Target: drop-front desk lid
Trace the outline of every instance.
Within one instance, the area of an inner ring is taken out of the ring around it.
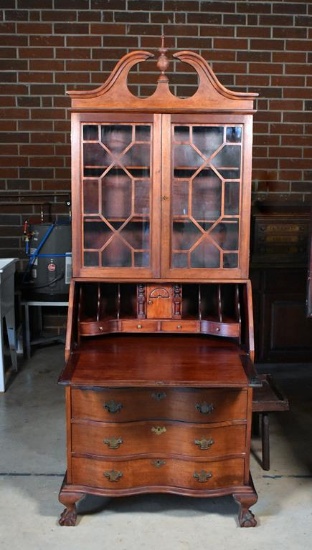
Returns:
[[[246,363],[250,363],[249,359],[237,344],[231,341],[199,335],[144,335],[116,334],[110,336],[83,339],[79,348],[72,353],[59,380],[61,384],[84,387],[150,387],[161,386],[216,387],[246,387],[251,383],[246,373]]]

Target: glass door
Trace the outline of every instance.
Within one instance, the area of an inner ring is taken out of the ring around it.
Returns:
[[[87,121],[80,125],[82,167],[81,171],[82,193],[82,244],[81,263],[84,268],[96,268],[110,270],[118,268],[147,270],[151,270],[151,230],[153,125],[151,123],[139,122],[134,123],[120,122],[115,123],[105,122],[100,123]]]
[[[240,276],[241,232],[241,220],[243,176],[243,135],[244,125],[240,123],[189,123],[189,118],[184,125],[182,116],[178,123],[171,123],[171,132],[172,154],[170,172],[171,202],[170,227],[171,241],[168,261],[172,275],[177,269],[181,273],[191,270],[199,277],[215,276],[228,278]]]

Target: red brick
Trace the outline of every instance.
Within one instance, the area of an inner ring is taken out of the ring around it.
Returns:
[[[270,131],[278,134],[279,135],[302,135],[304,132],[304,128],[302,124],[295,125],[293,124],[280,124],[272,123],[270,127]]]
[[[47,155],[53,155],[54,153],[54,149],[52,145],[43,145],[45,144],[35,145],[28,144],[26,145],[21,145],[20,148],[20,154],[22,155],[29,156],[40,155],[38,156]]]
[[[101,15],[102,17],[101,11],[95,11],[87,10],[89,11],[84,11],[78,12],[78,22],[90,22],[101,21]]]
[[[287,171],[280,170],[279,172],[279,176],[282,181],[287,181],[291,178],[293,180],[300,180],[302,176],[302,171],[300,170],[292,170],[291,173],[288,169]]]
[[[285,46],[286,50],[291,51],[304,51],[308,52],[311,51],[312,47],[312,41],[310,40],[287,40],[285,44]]]
[[[53,121],[41,120],[27,120],[23,121],[19,121],[18,130],[24,132],[29,132],[29,134],[24,134],[33,139],[34,136],[37,138],[40,131],[44,133],[41,139],[53,139]],[[17,138],[20,139],[20,134]]]
[[[3,47],[5,48],[1,48],[0,51],[1,58],[5,59],[8,58],[15,58],[16,56],[16,49],[11,47]]]
[[[311,110],[310,112],[304,111],[306,112],[288,112],[284,113],[284,117],[285,122],[292,123],[305,123],[312,122],[312,114]]]
[[[297,135],[285,135],[281,136],[281,145],[286,147],[289,146],[297,146],[301,148],[308,149],[310,154],[310,149],[307,148],[311,147],[311,136],[305,135],[299,135],[295,134]]]
[[[311,166],[311,162],[307,159],[280,159],[280,169],[285,171],[289,170],[290,171],[294,171],[299,169],[302,171],[309,169]],[[289,176],[288,179],[290,180],[294,179]]]
[[[224,38],[215,38],[214,41],[214,47],[222,50],[229,49],[248,51],[249,45],[247,40],[243,38],[230,39]]]
[[[39,71],[44,72],[46,72],[47,68],[47,61],[45,60],[37,59],[34,59],[30,60],[29,65],[30,71],[35,72]],[[52,60],[50,59],[48,63],[49,70],[52,74],[54,72],[58,73],[59,72],[63,72],[65,67],[64,65],[64,61],[62,60]],[[36,74],[33,74],[34,79],[37,79]]]
[[[27,62],[26,60],[10,59],[8,60],[0,60],[0,71],[15,71],[13,72],[25,71],[28,69]]]
[[[13,108],[7,108],[5,109],[0,109],[0,119],[4,120],[5,119],[10,119],[8,120],[15,119],[27,119],[29,116],[29,110],[27,109]]]
[[[257,63],[251,62],[249,65],[249,69],[250,73],[261,74],[267,74],[276,75],[283,74],[283,68],[284,70],[283,64],[279,63],[271,63],[267,64],[263,63]]]
[[[237,32],[237,36],[240,37],[253,38],[257,38],[261,37],[263,39],[267,38],[271,38],[271,29],[268,27],[261,27],[258,25],[251,27],[249,24],[248,26],[238,27]]]
[[[50,35],[51,36],[33,35],[35,36],[30,36],[30,38],[29,42],[30,46],[39,47],[49,47],[64,46],[64,37],[60,36],[56,36]]]
[[[51,9],[53,10],[46,10],[42,12],[42,20],[45,21],[51,21],[52,23],[60,21],[64,21],[65,18],[67,22],[73,21],[71,22],[76,22],[77,20],[77,12],[74,10],[71,11],[67,10],[65,12],[61,10],[56,10]],[[78,29],[78,25],[76,25],[76,29]]]
[[[308,29],[304,27],[299,28],[297,27],[281,27],[277,26],[279,27],[272,28],[273,34],[273,38],[283,38],[287,39],[288,42],[289,40],[290,39],[304,39],[308,38]]]
[[[27,48],[21,47],[23,48],[19,48],[19,57],[22,59],[40,58],[41,59],[49,59],[54,57],[54,49],[52,48],[42,48],[44,47],[37,48],[31,47],[33,48]]]
[[[199,28],[199,32],[200,36],[206,36],[211,38],[220,36],[220,30],[219,26],[202,26],[202,24]],[[225,38],[233,38],[235,34],[235,30],[233,27],[229,26],[230,27],[223,27],[222,30],[222,36]],[[219,50],[219,53],[227,51],[225,50]],[[210,53],[216,53],[217,50],[212,50],[214,51]],[[235,49],[231,51],[235,52]],[[226,50],[229,51],[231,50]]]
[[[212,12],[230,13],[234,13],[236,9],[236,7],[235,2],[223,2],[220,0],[218,1],[202,1],[200,4],[200,11],[205,12],[211,13]]]
[[[301,87],[305,86],[305,81],[304,77],[293,76],[273,75],[272,74],[271,84],[274,86],[279,86],[285,88],[292,86],[291,87]]]
[[[1,96],[0,99],[0,103],[1,107],[15,107],[16,101],[14,97]],[[20,104],[19,106],[21,106]]]
[[[20,73],[20,81],[22,82],[29,83],[40,82],[44,83],[45,82],[51,84],[53,81],[53,73],[51,72],[38,72],[34,73],[30,72],[22,72],[24,73]]]
[[[284,147],[278,146],[280,147],[270,147],[269,150],[269,156],[283,158],[283,157],[300,158],[302,157],[302,148],[298,146],[299,147]]]
[[[100,47],[101,45],[101,37],[99,36],[84,36],[78,35],[80,36],[69,36],[66,41],[66,46],[69,48],[77,48],[82,47],[87,49]]]
[[[272,61],[275,62],[280,62],[285,64],[290,63],[306,63],[307,59],[306,60],[307,56],[306,52],[288,52],[285,51],[281,52],[272,52]]]
[[[64,96],[65,92],[65,90],[64,86],[56,84],[50,85],[52,84],[48,83],[46,84],[35,84],[31,86],[31,94],[34,95],[39,95],[41,96],[46,95],[51,97],[52,93],[52,97],[56,95],[60,95]]]
[[[51,168],[57,167],[61,167],[64,165],[63,158],[61,157],[50,156],[50,157],[39,155],[41,156],[30,157],[29,160],[29,166],[32,167],[39,167],[37,168],[44,167],[53,167]]]
[[[79,10],[88,10],[90,6],[89,5],[89,0],[66,0],[65,4],[63,0],[54,0],[54,7],[57,11],[58,8],[59,10],[66,9],[66,12],[68,9]]]
[[[293,100],[295,99],[287,101],[288,100],[271,100],[270,103],[270,109],[274,110],[285,111],[302,111],[303,106],[303,102],[300,100]]]
[[[273,52],[277,50],[282,51],[284,50],[285,46],[284,40],[269,40],[266,38],[264,39],[251,39],[250,42],[250,49],[253,50],[257,50],[264,51],[262,50]]]
[[[51,35],[53,30],[52,25],[45,23],[33,23],[30,22],[26,23],[21,23],[17,24],[17,31],[18,35],[23,35],[23,34],[27,35],[32,36],[36,34],[45,35]]]
[[[54,26],[54,31],[56,34],[67,35],[88,35],[89,29],[89,24],[85,23],[84,24],[80,23],[72,22],[73,23],[67,22],[65,23],[55,23]],[[64,18],[64,14],[63,12],[61,19],[63,22]]]
[[[17,167],[16,166],[12,167],[1,167],[0,165],[0,178],[5,178],[3,179],[10,178],[14,178],[18,177],[19,172]]]
[[[290,63],[286,66],[285,70],[286,74],[307,75],[312,75],[312,66],[306,63],[304,64],[300,64],[298,63],[294,64]]]
[[[1,79],[2,83],[7,82],[14,82],[14,84],[17,80],[17,73],[9,72],[10,71],[6,72],[3,71],[1,74]],[[1,92],[3,90],[0,90],[0,94]]]
[[[14,37],[16,29],[15,27],[15,23],[1,22],[0,25],[0,34],[7,35],[5,34],[13,35]]]
[[[260,15],[259,18],[259,25],[262,26],[266,26],[275,27],[278,23],[278,26],[291,27],[293,27],[293,15],[285,15],[281,13],[278,16],[274,15]]]
[[[89,84],[90,79],[90,75],[86,72],[85,73],[79,72],[70,72],[72,73],[66,72],[60,72],[55,74],[55,82],[58,83],[70,84],[71,88],[76,84],[84,83],[85,84]]]
[[[88,74],[92,75],[94,71],[99,71],[100,69],[100,65],[98,61],[96,61],[88,60],[88,70],[86,70],[86,65],[85,61],[77,60],[73,60],[69,59],[71,60],[66,60],[66,72],[72,72],[81,71]]]
[[[28,157],[26,156],[16,155],[18,156],[10,156],[10,158],[5,159],[6,164],[13,168],[24,166],[28,166]]]
[[[270,2],[266,2],[262,1],[261,2],[253,1],[245,2],[241,0],[241,1],[237,2],[237,10],[238,12],[251,13],[263,14],[264,13],[271,13],[271,7]]]

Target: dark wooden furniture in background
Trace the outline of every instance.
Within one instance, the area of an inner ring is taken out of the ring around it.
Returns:
[[[269,421],[269,413],[274,412],[280,412],[289,410],[289,402],[286,396],[276,383],[271,374],[264,374],[259,375],[262,385],[254,389],[253,396],[253,434],[255,435],[259,433],[261,434],[262,444],[262,467],[265,471],[270,469],[270,444]]]
[[[310,223],[309,205],[280,203],[267,205],[265,201],[254,209],[252,220],[251,265],[250,274],[253,286],[256,354],[256,362],[303,362],[312,360],[312,319],[307,318],[307,290],[308,258]]]
[[[60,525],[75,525],[77,516],[75,503],[85,494],[116,496],[163,492],[199,497],[213,497],[231,494],[239,504],[239,526],[255,526],[256,521],[249,508],[258,500],[249,472],[252,408],[252,385],[258,383],[253,366],[254,351],[252,295],[249,277],[249,243],[253,94],[235,93],[222,87],[203,58],[192,52],[179,52],[173,57],[193,67],[199,73],[198,91],[188,99],[177,98],[170,91],[165,73],[168,63],[163,47],[158,62],[160,74],[155,94],[145,99],[133,96],[126,87],[129,69],[153,55],[143,51],[133,52],[123,57],[105,84],[96,90],[69,93],[72,100],[72,180],[73,276],[70,289],[65,368],[59,381],[66,386],[67,434],[67,472],[58,498],[66,507],[60,519]]]

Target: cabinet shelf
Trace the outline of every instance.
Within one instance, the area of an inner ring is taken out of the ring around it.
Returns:
[[[79,337],[99,336],[117,332],[132,333],[148,332],[153,333],[199,333],[216,336],[234,338],[240,341],[242,334],[242,316],[245,289],[244,285],[232,284],[175,284],[165,285],[134,283],[99,283],[79,283],[79,297],[77,333]]]

